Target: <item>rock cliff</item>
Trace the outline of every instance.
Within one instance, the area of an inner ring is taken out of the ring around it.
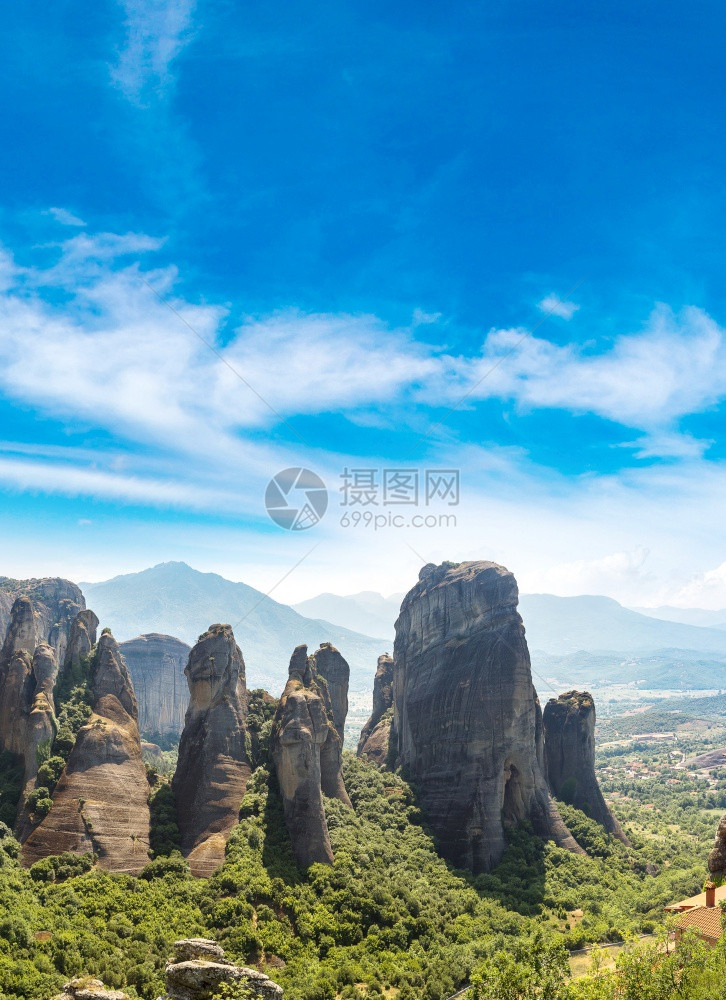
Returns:
[[[378,659],[374,680],[372,713],[362,730],[357,749],[357,755],[366,758],[380,767],[386,766],[389,749],[389,741],[393,712],[393,658],[388,654],[383,654]]]
[[[596,778],[594,738],[596,716],[594,700],[588,692],[571,691],[547,701],[543,715],[548,783],[553,795],[577,807],[599,823],[610,833],[629,846],[629,842],[619,823],[610,811],[604,799]]]
[[[148,860],[149,832],[148,784],[141,753],[136,702],[128,670],[113,635],[106,631],[101,636],[90,667],[91,718],[79,731],[65,768],[52,795],[53,807],[29,835],[22,848],[21,859],[27,866],[44,857],[66,851],[77,853],[95,852],[98,856],[98,863],[109,870],[137,874]]]
[[[223,863],[227,839],[238,818],[240,806],[251,770],[251,763],[247,747],[245,663],[230,626],[218,624],[210,626],[191,650],[186,670],[190,698],[179,748],[179,758],[172,785],[176,800],[182,852],[187,858],[194,875],[208,876]]]
[[[307,657],[307,646],[301,645],[294,650],[289,667],[289,677],[276,712],[272,743],[272,751],[283,801],[285,818],[297,861],[304,868],[315,862],[332,864],[333,856],[325,815],[322,793],[337,798],[350,806],[342,775],[342,731],[345,721],[342,706],[347,710],[347,665],[338,652],[328,645],[322,646],[315,655]],[[318,660],[331,678],[331,682],[323,681],[317,671]],[[336,718],[333,698],[339,714]]]
[[[572,850],[582,852],[563,823],[552,800],[545,780],[542,717],[533,683],[522,621],[517,611],[518,588],[511,572],[489,561],[424,566],[416,586],[405,596],[397,623],[394,651],[394,722],[391,736],[400,763],[417,788],[420,803],[438,840],[441,853],[455,865],[486,873],[500,859],[505,847],[504,827],[529,821],[536,833]]]
[[[34,611],[35,621],[35,645],[39,642],[47,642],[53,647],[57,661],[62,663],[65,656],[66,645],[71,623],[77,612],[85,607],[85,602],[82,592],[73,582],[60,578],[47,578],[23,580],[0,578],[0,636],[4,635],[10,623],[12,604],[17,597],[24,596],[30,600]]]
[[[188,645],[175,637],[152,632],[121,643],[120,648],[129,668],[139,705],[139,727],[143,734],[180,734],[183,730],[186,711],[189,703],[189,689],[184,673],[191,649]]]

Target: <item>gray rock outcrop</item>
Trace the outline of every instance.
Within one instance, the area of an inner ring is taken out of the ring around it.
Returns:
[[[226,843],[237,819],[251,769],[246,736],[246,692],[244,659],[229,625],[211,625],[190,652],[186,672],[190,698],[179,748],[178,762],[172,785],[176,801],[182,851],[189,863],[192,873],[198,876],[210,875],[224,860]]]
[[[128,995],[122,991],[106,988],[101,980],[87,976],[73,979],[64,985],[62,993],[56,995],[52,1000],[129,1000]]]
[[[548,784],[554,796],[579,808],[627,846],[630,842],[605,802],[596,777],[594,736],[596,716],[594,700],[588,692],[569,691],[547,702],[543,714]]]
[[[27,837],[20,858],[27,867],[42,858],[67,851],[78,854],[93,852],[98,856],[98,864],[109,870],[137,874],[148,861],[149,831],[148,783],[142,758],[137,719],[137,707],[129,672],[110,631],[101,635],[90,669],[90,685],[92,713],[88,722],[79,730],[74,747],[52,795],[52,808]]]
[[[263,1000],[283,1000],[283,989],[263,973],[255,969],[237,966],[225,959],[223,950],[216,942],[206,939],[186,939],[174,943],[175,958],[165,966],[166,997],[159,1000],[209,1000],[218,995],[222,984],[233,986],[237,984],[246,985],[253,994]]]
[[[338,651],[328,645],[323,646],[313,656],[307,657],[307,646],[301,645],[294,650],[289,667],[289,677],[277,709],[272,741],[272,752],[282,796],[286,822],[297,861],[303,868],[317,862],[332,864],[333,856],[324,809],[323,794],[336,798],[350,806],[342,775],[342,731],[345,721],[342,705],[347,712],[347,665]],[[318,659],[332,680],[326,683],[317,672]],[[333,696],[338,713],[336,718]]]
[[[185,716],[189,703],[189,689],[185,675],[185,670],[191,650],[190,646],[175,637],[152,632],[119,644],[130,671],[139,705],[139,727],[142,732],[148,734],[181,734],[184,727]]]
[[[365,758],[380,767],[385,767],[388,759],[390,733],[393,716],[393,658],[388,654],[383,654],[378,659],[374,680],[372,713],[362,730],[357,749],[357,755]]]
[[[583,854],[564,824],[551,797],[545,780],[542,716],[533,682],[522,620],[517,612],[518,592],[514,576],[503,567],[488,561],[424,566],[416,586],[405,596],[397,622],[394,652],[394,719],[391,737],[400,765],[416,786],[423,811],[436,836],[441,854],[456,866],[486,873],[500,858],[505,848],[505,826],[529,822],[537,834]]]

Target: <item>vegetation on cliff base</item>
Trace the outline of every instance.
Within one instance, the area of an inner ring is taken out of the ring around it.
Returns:
[[[591,858],[575,856],[538,840],[525,829],[514,831],[502,863],[487,876],[452,870],[438,857],[405,781],[345,754],[345,779],[355,813],[336,800],[325,801],[336,865],[315,865],[301,874],[294,861],[274,780],[263,766],[251,778],[224,866],[209,880],[191,878],[187,865],[169,841],[155,844],[160,855],[136,878],[91,868],[91,857],[46,859],[26,871],[17,862],[18,846],[5,827],[0,844],[0,997],[36,1000],[54,995],[71,975],[90,974],[147,1000],[163,994],[163,967],[175,938],[205,935],[219,940],[231,961],[259,965],[284,987],[286,1000],[415,1000],[442,1000],[474,977],[481,1000],[613,1000],[619,996],[657,1000],[680,993],[644,992],[668,981],[692,983],[711,974],[723,957],[719,948],[705,958],[695,948],[687,970],[645,943],[623,953],[618,980],[604,973],[589,980],[569,981],[562,959],[566,948],[656,931],[663,923],[663,905],[701,889],[708,843],[693,834],[702,822],[694,808],[683,815],[684,826],[661,831],[662,817],[628,802],[628,832],[636,846],[630,852],[577,810],[563,805],[566,820],[589,847]],[[161,785],[156,793],[160,836],[171,806]],[[647,984],[619,994],[613,985],[639,981]],[[269,723],[270,708],[259,705],[260,731]],[[693,1000],[721,994],[689,993]]]

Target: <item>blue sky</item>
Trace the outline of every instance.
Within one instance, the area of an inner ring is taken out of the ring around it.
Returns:
[[[3,573],[98,579],[167,559],[181,559],[268,590],[302,558],[274,595],[299,600],[322,590],[407,590],[422,559],[494,558],[512,568],[525,590],[607,593],[626,602],[726,607],[724,400],[726,396],[724,166],[723,8],[716,4],[465,2],[450,10],[439,4],[259,3],[111,0],[86,7],[71,3],[16,5],[4,12],[3,154],[0,158],[0,490]],[[307,532],[283,532],[266,517],[261,499],[270,476],[286,466],[308,465],[335,488],[343,467],[460,467],[462,492],[455,528],[342,530],[336,494],[324,522]]]

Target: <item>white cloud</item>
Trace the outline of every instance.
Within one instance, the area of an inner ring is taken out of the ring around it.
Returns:
[[[162,98],[172,82],[171,64],[192,37],[192,18],[195,7],[195,0],[118,0],[126,16],[125,24],[126,36],[124,47],[120,50],[117,65],[111,68],[112,80],[130,101],[140,104],[147,103],[151,97]]]
[[[538,308],[547,315],[554,315],[565,320],[569,321],[580,308],[579,305],[567,300],[564,301],[554,294],[550,294],[541,300],[538,304]]]
[[[48,212],[60,225],[75,227],[86,227],[86,222],[63,207],[51,207]]]
[[[650,551],[646,547],[639,546],[630,551],[613,552],[595,559],[580,559],[552,566],[541,577],[540,588],[547,592],[552,592],[565,596],[573,596],[581,594],[620,594],[635,587],[641,592],[644,586],[649,586],[651,582],[644,568]]]
[[[647,431],[652,444],[667,431],[671,438],[664,437],[672,451],[674,423],[683,416],[705,410],[726,396],[726,339],[723,329],[703,311],[690,306],[676,316],[664,306],[656,308],[642,332],[618,336],[609,351],[594,354],[591,345],[557,344],[540,337],[525,336],[525,329],[492,330],[486,338],[481,356],[450,358],[450,378],[446,387],[436,383],[423,393],[428,399],[444,390],[450,399],[467,392],[472,400],[494,397],[513,400],[525,409],[552,408],[595,414],[628,427]]]
[[[694,574],[682,587],[670,592],[667,603],[678,607],[694,608],[703,608],[709,610],[720,610],[726,607],[726,560],[716,567],[701,573]]]
[[[190,303],[179,294],[175,268],[143,270],[135,258],[158,250],[162,243],[142,234],[81,234],[60,244],[55,263],[46,268],[22,268],[0,253],[0,392],[9,400],[61,421],[71,430],[106,430],[111,441],[105,449],[0,443],[0,481],[6,489],[183,509],[241,519],[233,555],[224,530],[205,528],[204,559],[194,554],[201,527],[182,541],[170,530],[161,542],[149,527],[138,547],[140,563],[180,557],[269,587],[320,537],[320,550],[294,574],[279,596],[290,599],[323,590],[381,589],[380,571],[386,565],[386,590],[408,589],[418,567],[408,543],[428,560],[492,558],[513,568],[524,591],[604,592],[628,604],[675,603],[687,580],[697,581],[680,601],[706,602],[708,567],[726,557],[719,549],[726,467],[703,460],[701,444],[673,430],[678,416],[716,402],[726,386],[723,332],[712,319],[694,308],[676,316],[658,309],[641,332],[618,338],[604,355],[531,337],[473,395],[492,394],[530,408],[548,405],[617,417],[644,433],[634,444],[644,454],[671,454],[673,461],[605,476],[566,477],[534,465],[524,449],[461,446],[452,432],[428,442],[420,462],[464,469],[458,528],[344,532],[333,506],[317,533],[294,541],[285,532],[258,537],[264,487],[274,472],[305,459],[333,488],[346,458],[315,438],[308,449],[274,440],[281,421],[147,288],[146,279],[294,427],[299,415],[344,414],[361,423],[395,426],[405,408],[407,419],[429,418],[425,404],[450,405],[515,344],[522,331],[491,331],[477,356],[454,358],[415,340],[411,328],[391,328],[375,316],[282,313],[248,318],[219,338],[228,311],[219,305]],[[45,545],[59,557],[63,540],[49,535]],[[387,461],[374,454],[358,463],[383,468]],[[104,526],[94,517],[93,539],[103,539]],[[68,560],[74,559],[73,538],[68,538]]]

